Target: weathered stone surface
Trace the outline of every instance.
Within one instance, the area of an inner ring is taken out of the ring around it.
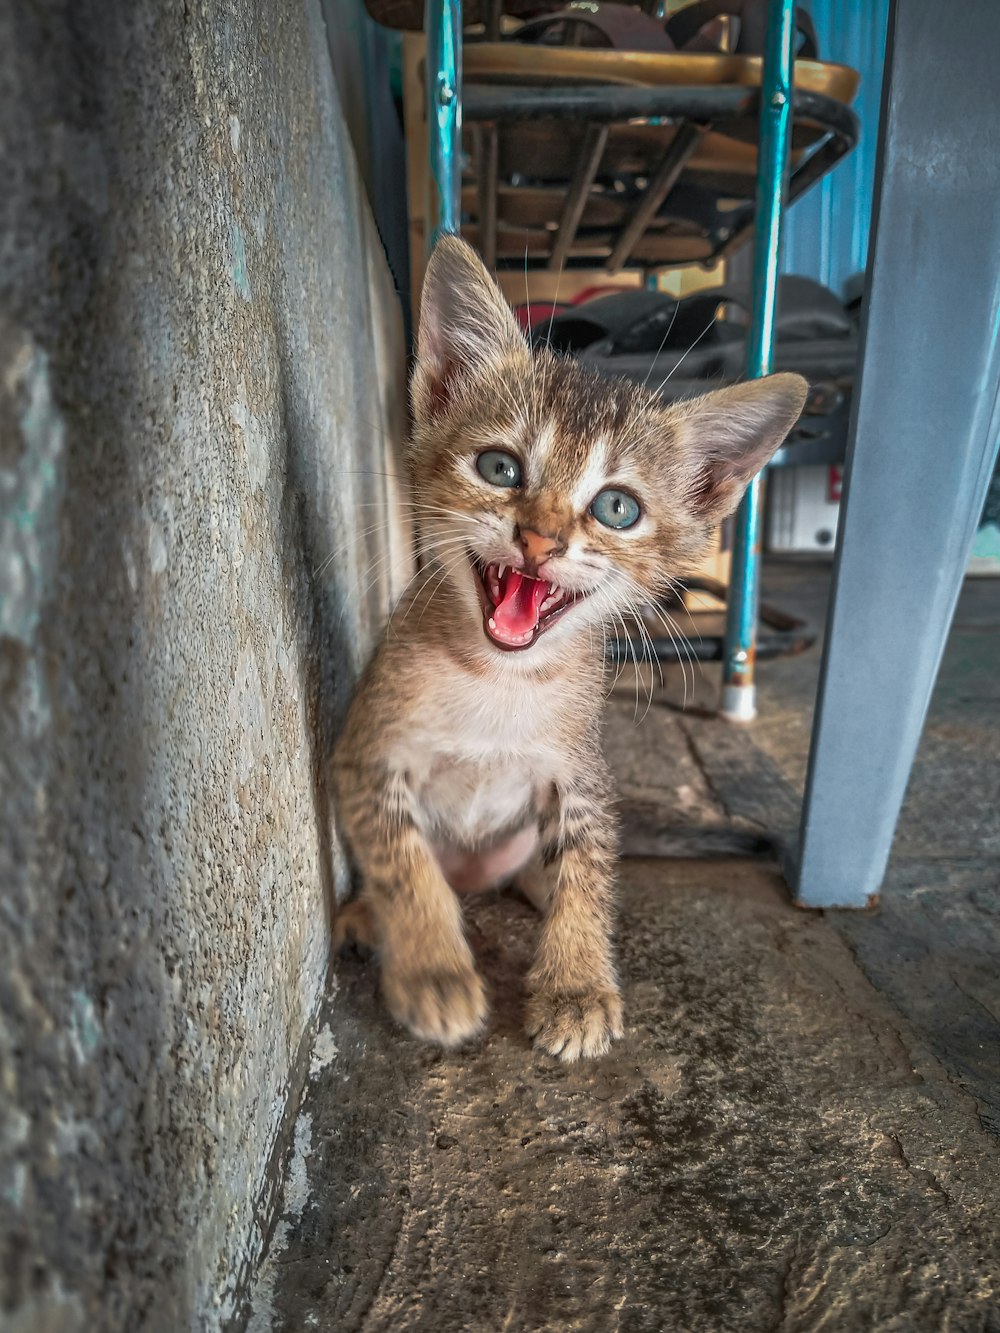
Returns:
[[[974,1100],[951,1081],[912,1027],[875,991],[827,921],[791,908],[773,871],[747,863],[626,862],[620,937],[628,1016],[626,1040],[604,1060],[569,1067],[535,1056],[521,1030],[521,982],[538,924],[530,909],[511,897],[483,900],[470,913],[472,942],[493,990],[495,1011],[489,1035],[465,1051],[444,1054],[418,1044],[393,1026],[378,1001],[373,966],[347,961],[324,1018],[329,1027],[301,1118],[296,1196],[264,1272],[250,1329],[427,1330],[722,1330],[997,1329],[1000,1149],[979,1123]]]
[[[331,847],[321,763],[331,730],[405,555],[371,527],[384,514],[403,407],[403,357],[396,303],[340,119],[318,0],[302,3],[57,3],[0,6],[0,1080],[0,1326],[23,1331],[217,1329],[233,1309],[236,1289],[259,1250],[268,1212],[268,1168],[294,1079],[295,1059],[326,977],[329,900],[342,869]]]

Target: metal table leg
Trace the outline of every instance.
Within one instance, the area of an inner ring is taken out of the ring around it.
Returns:
[[[618,274],[631,257],[635,245],[647,230],[649,224],[666,200],[697,146],[701,133],[698,127],[683,121],[677,126],[675,136],[668,147],[627,222],[623,227],[605,267],[609,274]]]
[[[775,314],[779,268],[783,206],[787,191],[792,99],[794,20],[794,0],[770,0],[760,95],[760,128],[758,157],[756,221],[752,286],[753,306],[748,342],[747,377],[762,377],[772,370]],[[736,515],[727,617],[720,714],[731,721],[748,722],[756,716],[755,655],[758,611],[762,482],[757,477],[748,489]]]
[[[1000,421],[1000,161],[995,145],[1000,99],[995,63],[1000,44],[1000,7],[992,0],[968,0],[943,12],[938,0],[907,0],[891,12],[879,145],[878,185],[867,280],[869,299],[859,387],[855,395],[834,581],[804,807],[800,858],[794,882],[799,902],[813,907],[861,907],[877,894],[996,454]]]
[[[577,233],[591,187],[597,174],[610,130],[607,124],[588,124],[583,143],[565,199],[548,264],[549,271],[560,273]]]
[[[425,76],[431,192],[429,219],[434,219],[434,226],[428,229],[428,251],[442,232],[458,232],[460,228],[461,168],[461,119],[462,23],[461,0],[426,0],[425,12],[426,54]]]

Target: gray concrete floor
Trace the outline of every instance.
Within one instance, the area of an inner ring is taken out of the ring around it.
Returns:
[[[637,726],[633,679],[621,679],[608,707],[608,750],[618,776],[626,833],[618,940],[628,1012],[626,1039],[605,1059],[569,1068],[535,1055],[520,1030],[521,984],[539,922],[516,896],[490,895],[469,908],[470,938],[494,996],[493,1024],[484,1039],[456,1054],[425,1048],[394,1028],[380,1007],[372,964],[345,959],[323,1016],[290,1162],[283,1213],[253,1297],[252,1332],[309,1330],[849,1330],[1000,1330],[1000,581],[978,581],[964,590],[877,913],[806,913],[791,906],[773,858],[772,840],[792,835],[802,788],[819,651],[768,663],[761,671],[761,719],[751,730],[726,728],[700,712],[715,701],[716,670],[699,672],[683,712],[680,674],[672,669]],[[821,622],[828,574],[816,564],[769,568],[764,589],[772,601]]]

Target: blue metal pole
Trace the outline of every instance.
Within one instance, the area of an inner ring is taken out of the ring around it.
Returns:
[[[428,252],[443,232],[458,233],[460,228],[462,27],[461,0],[426,0],[425,11],[426,55],[425,81],[427,112],[431,193],[427,223]]]
[[[794,0],[770,0],[761,83],[752,313],[748,342],[747,377],[754,378],[770,374],[773,362],[774,326],[778,285],[783,207],[787,193],[793,75]],[[729,720],[747,722],[756,717],[755,656],[758,612],[762,485],[759,476],[751,483],[736,515],[727,615],[720,714]]]

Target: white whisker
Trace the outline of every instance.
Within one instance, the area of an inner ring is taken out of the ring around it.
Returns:
[[[642,387],[646,387],[649,379],[659,355],[661,354],[675,322],[679,308],[680,301],[678,297],[675,301],[674,306],[668,326],[655,355],[651,361],[645,377],[642,383]]]
[[[717,321],[718,315],[716,314],[709,323],[695,339],[690,346],[683,354],[677,362],[660,383],[654,392],[654,396],[658,397],[665,385],[679,368],[690,353],[714,325]]]

